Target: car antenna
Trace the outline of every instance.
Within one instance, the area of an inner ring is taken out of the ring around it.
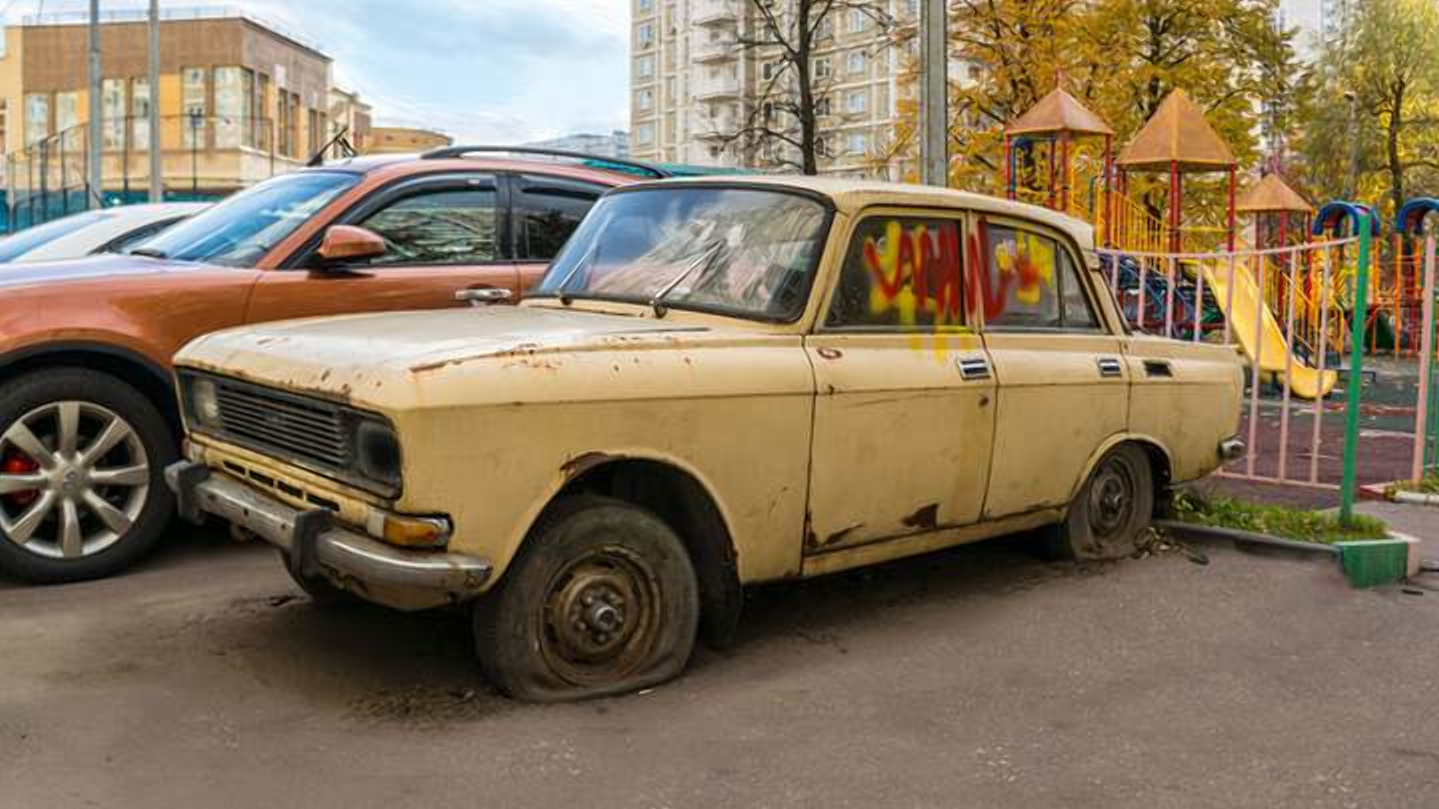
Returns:
[[[343,159],[356,157],[358,153],[349,138],[350,127],[346,126],[337,131],[329,140],[310,156],[305,165],[310,168],[319,167],[324,165],[326,153],[332,148],[338,147]]]

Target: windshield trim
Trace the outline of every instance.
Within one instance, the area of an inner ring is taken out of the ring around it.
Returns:
[[[837,210],[831,198],[821,192],[792,186],[775,186],[764,183],[696,181],[670,179],[615,188],[603,195],[602,200],[616,195],[650,192],[666,192],[674,189],[737,190],[760,191],[799,197],[820,203],[823,210],[824,220],[814,239],[818,247],[806,274],[807,282],[803,297],[804,302],[792,317],[773,317],[749,310],[736,310],[725,307],[692,303],[681,300],[665,300],[664,305],[667,309],[728,317],[774,325],[792,325],[802,320],[811,305],[818,274],[827,250]],[[650,298],[575,292],[535,292],[525,294],[525,300],[552,300],[565,299],[651,306]]]

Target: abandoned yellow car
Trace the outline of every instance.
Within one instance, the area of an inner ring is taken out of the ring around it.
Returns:
[[[493,684],[517,699],[559,700],[639,689],[681,673],[698,634],[723,640],[736,626],[745,585],[829,573],[1045,525],[1057,547],[1079,557],[1131,551],[1171,484],[1204,476],[1236,452],[1242,374],[1232,349],[1129,335],[1097,270],[1088,226],[1035,207],[926,187],[795,178],[727,180],[715,178],[642,184],[610,192],[593,209],[531,297],[518,306],[301,320],[216,333],[189,344],[176,359],[188,436],[187,460],[168,470],[183,513],[193,519],[213,514],[280,548],[290,574],[317,599],[357,597],[404,611],[471,603],[479,658]]]

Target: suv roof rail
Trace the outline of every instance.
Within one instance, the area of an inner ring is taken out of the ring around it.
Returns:
[[[637,172],[656,179],[664,179],[672,176],[671,172],[654,165],[630,160],[572,151],[525,146],[467,145],[434,148],[420,154],[420,159],[456,159],[475,154],[510,154],[532,156],[565,158],[597,167],[631,173]]]

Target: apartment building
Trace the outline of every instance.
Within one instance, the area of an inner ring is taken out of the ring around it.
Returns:
[[[755,116],[776,116],[764,103],[765,88],[774,86],[777,48],[741,48],[739,39],[754,40],[762,29],[754,0],[632,0],[631,155],[645,161],[777,169],[798,156],[795,150],[772,140],[762,145],[733,138]],[[819,98],[821,173],[844,175],[902,175],[906,167],[901,159],[879,167],[875,158],[887,152],[907,100],[916,91],[911,77],[914,55],[912,47],[892,45],[895,30],[886,30],[864,9],[842,6],[821,21],[811,65]],[[882,0],[874,5],[900,27],[916,25],[918,0]],[[792,14],[791,0],[769,0],[779,15]]]

